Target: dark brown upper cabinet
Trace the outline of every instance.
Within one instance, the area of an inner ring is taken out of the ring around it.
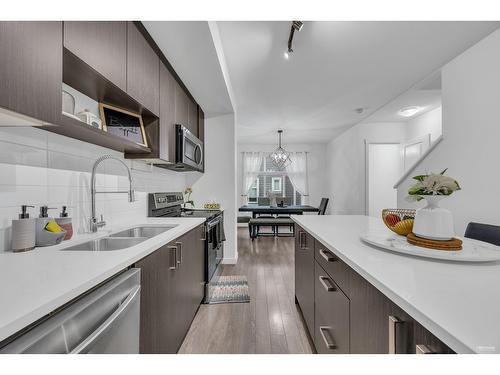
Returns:
[[[128,22],[127,33],[127,93],[153,113],[159,116],[159,71],[160,61],[158,56],[135,25],[131,22]]]
[[[180,85],[176,81],[175,86],[175,123],[185,126],[189,129],[188,122],[189,114],[189,98],[185,92]]]
[[[123,22],[119,21],[115,22],[106,21],[86,22],[76,22],[64,22],[64,47],[86,63],[111,82],[124,91],[126,91],[127,87],[127,22]]]
[[[61,119],[62,103],[62,22],[0,22],[0,106],[5,108],[55,125]]]
[[[175,86],[177,85],[174,78],[162,63],[160,66],[160,109],[159,132],[159,151],[158,155],[160,159],[175,163]]]
[[[196,103],[190,99],[188,97],[188,117],[187,128],[197,137],[199,136],[198,127],[198,107]]]
[[[203,141],[205,140],[205,116],[203,111],[201,107],[199,105],[198,107],[198,138]]]

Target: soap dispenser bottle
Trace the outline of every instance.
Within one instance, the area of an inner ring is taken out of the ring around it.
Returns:
[[[30,207],[34,208],[34,206],[28,205],[21,205],[21,212],[19,215],[19,219],[12,221],[11,247],[13,252],[21,252],[28,251],[34,249],[36,242],[36,218],[30,218],[26,208]]]
[[[54,209],[47,206],[40,206],[40,212],[39,216],[36,220],[36,246],[48,246],[54,244],[51,240],[52,234],[46,231],[45,228],[49,221],[54,220],[48,216],[48,209]]]
[[[68,240],[72,237],[73,233],[72,220],[68,215],[67,208],[67,206],[62,206],[62,210],[60,213],[60,217],[55,219],[57,224],[65,230],[66,230],[66,234],[63,240]]]

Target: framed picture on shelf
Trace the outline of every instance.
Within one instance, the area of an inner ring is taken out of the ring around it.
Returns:
[[[99,109],[102,125],[102,130],[135,143],[148,147],[147,140],[141,115],[127,110],[102,103],[99,104]]]

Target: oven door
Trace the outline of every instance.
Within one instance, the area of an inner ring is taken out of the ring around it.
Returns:
[[[181,125],[176,125],[177,140],[176,141],[176,163],[193,170],[203,170],[203,142],[191,133],[188,129]]]
[[[206,258],[207,262],[206,273],[206,282],[210,282],[210,281],[216,272],[218,265],[221,263],[223,255],[223,241],[225,240],[222,235],[222,228],[223,222],[222,217],[223,216],[215,218],[206,224],[207,237],[207,243],[206,247],[207,251]]]

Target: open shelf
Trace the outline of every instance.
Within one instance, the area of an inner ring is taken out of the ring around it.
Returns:
[[[100,129],[92,127],[81,121],[65,115],[61,113],[61,122],[57,125],[44,125],[42,128],[49,131],[66,136],[101,146],[125,153],[150,153],[151,149],[106,132]],[[151,122],[148,126],[155,126]]]
[[[157,136],[158,117],[138,102],[68,50],[63,48],[63,82],[83,94],[99,103],[104,103],[122,108],[140,114],[142,118],[149,144],[154,144],[152,136]],[[128,140],[106,132],[100,129],[92,127],[85,123],[72,117],[67,116],[62,113],[57,124],[41,126],[46,130],[83,141],[129,154],[150,154],[152,149]]]

